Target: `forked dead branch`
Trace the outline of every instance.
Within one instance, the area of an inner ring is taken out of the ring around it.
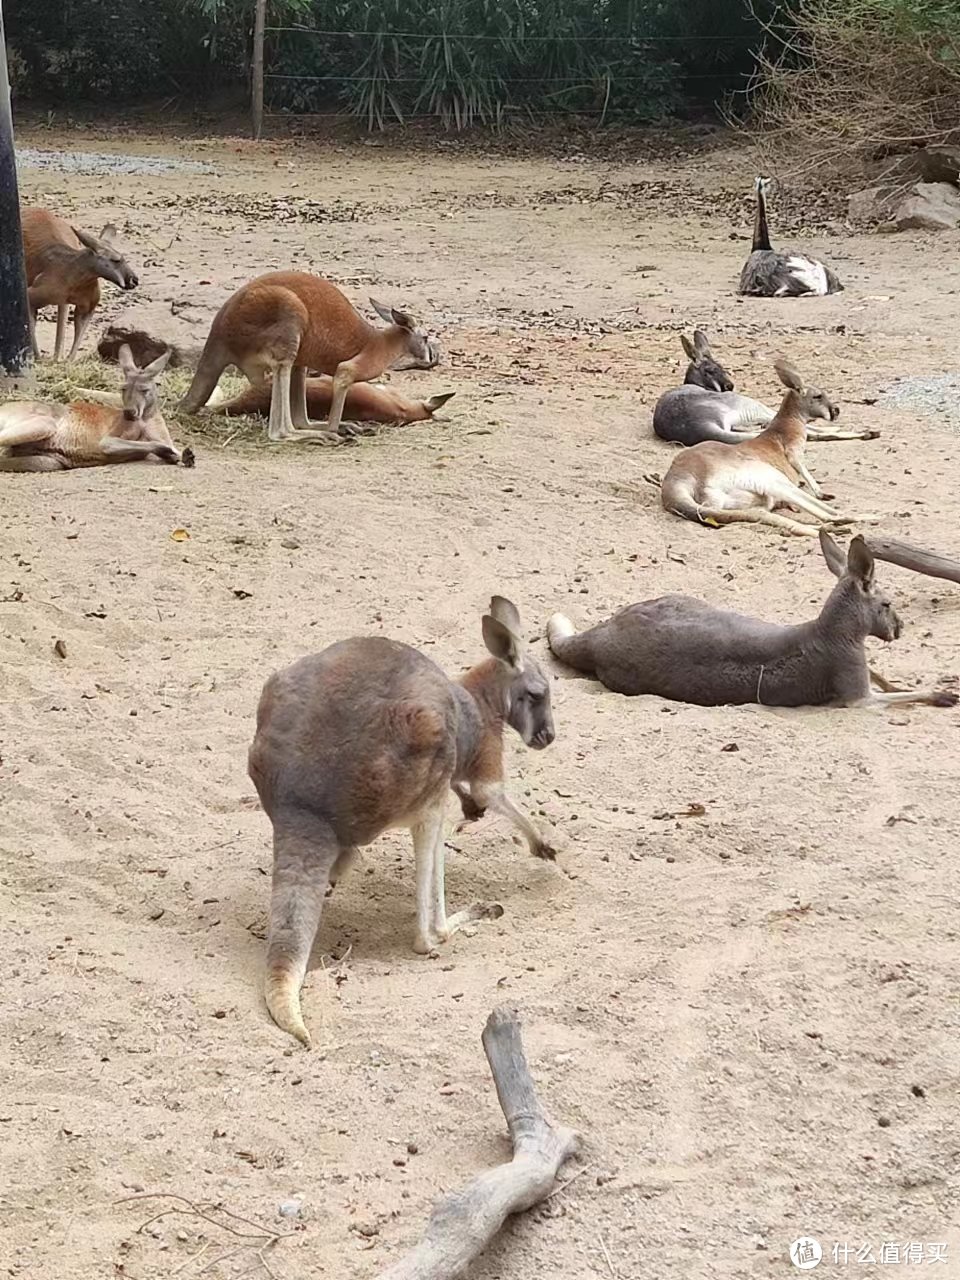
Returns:
[[[380,1275],[379,1280],[457,1280],[493,1240],[509,1216],[526,1210],[545,1199],[554,1189],[560,1167],[579,1150],[579,1137],[573,1130],[554,1124],[545,1113],[533,1083],[523,1047],[519,1015],[515,1009],[500,1006],[490,1014],[481,1039],[513,1145],[513,1159],[480,1175],[461,1190],[446,1195],[434,1208],[421,1241],[405,1257]]]

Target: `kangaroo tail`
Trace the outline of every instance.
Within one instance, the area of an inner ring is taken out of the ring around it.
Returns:
[[[229,360],[225,353],[219,348],[219,344],[208,342],[201,356],[196,372],[189,388],[179,405],[180,410],[187,413],[195,413],[209,401],[216,387],[220,377]]]
[[[549,620],[547,626],[547,640],[551,652],[565,664],[585,674],[595,675],[595,667],[591,652],[589,633],[577,634],[573,625],[563,614],[556,613]]]

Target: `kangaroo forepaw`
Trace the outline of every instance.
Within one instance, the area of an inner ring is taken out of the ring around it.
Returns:
[[[486,811],[484,807],[480,806],[470,795],[462,795],[460,800],[463,818],[465,823],[468,823],[476,821],[483,817]]]
[[[931,706],[947,708],[956,706],[960,700],[960,694],[951,690],[938,690],[931,695],[930,702]]]
[[[533,856],[545,860],[556,861],[557,857],[557,852],[555,848],[544,841],[540,840],[532,849]]]

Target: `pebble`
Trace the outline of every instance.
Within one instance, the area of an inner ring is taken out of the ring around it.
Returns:
[[[278,1207],[278,1215],[284,1218],[296,1218],[300,1216],[302,1207],[302,1199],[291,1198],[280,1203]]]

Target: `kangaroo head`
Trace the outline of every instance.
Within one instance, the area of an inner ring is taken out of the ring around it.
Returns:
[[[126,261],[116,244],[116,227],[112,224],[106,224],[98,237],[77,227],[73,227],[74,233],[88,252],[90,269],[99,277],[108,280],[124,290],[136,288],[140,280]]]
[[[517,732],[527,746],[540,750],[550,745],[555,737],[552,713],[550,684],[535,659],[525,652],[519,613],[511,602],[500,596],[493,596],[489,613],[482,618],[482,633],[487,650],[498,660],[501,672],[506,722]]]
[[[725,392],[734,390],[734,384],[728,373],[712,356],[706,334],[700,329],[694,331],[692,344],[685,335],[681,335],[681,344],[690,361],[684,379],[684,383],[699,386],[709,391]]]
[[[423,330],[419,328],[412,316],[402,310],[386,306],[371,297],[370,303],[379,316],[390,325],[394,326],[402,332],[405,353],[423,367],[431,367],[437,362],[438,356],[437,344],[433,342]]]
[[[811,384],[805,384],[802,377],[792,364],[781,357],[775,363],[775,370],[781,382],[788,390],[781,408],[789,409],[807,422],[817,419],[832,421],[839,416],[840,408],[823,390]]]
[[[118,353],[118,362],[125,378],[122,394],[123,417],[126,423],[142,422],[153,414],[157,404],[156,378],[162,372],[170,358],[171,353],[168,349],[158,358],[141,369],[136,363],[128,346],[122,345]]]
[[[859,635],[870,636],[889,642],[898,639],[902,632],[902,623],[889,597],[876,585],[874,557],[862,536],[858,535],[851,540],[845,557],[841,548],[825,530],[820,530],[820,546],[829,569],[840,580],[835,592],[840,597],[839,606],[850,619]]]

